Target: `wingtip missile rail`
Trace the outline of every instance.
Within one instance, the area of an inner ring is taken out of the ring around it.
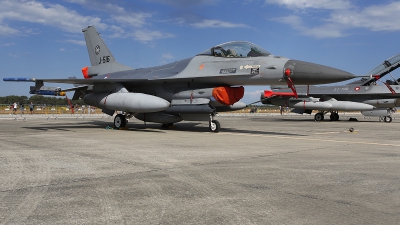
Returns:
[[[20,82],[34,82],[37,80],[34,78],[24,77],[20,77],[18,78],[3,78],[3,81]]]
[[[40,83],[37,83],[37,81],[35,78],[23,77],[17,77],[15,78],[3,78],[3,81],[16,82],[36,82],[38,86],[31,86],[31,88],[29,92],[31,94],[42,95],[61,96],[65,96],[66,94],[65,92],[61,91],[61,88],[57,87],[52,87],[40,86],[44,84]]]

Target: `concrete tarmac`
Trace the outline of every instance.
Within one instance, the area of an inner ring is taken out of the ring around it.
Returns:
[[[133,120],[128,125],[128,130],[106,130],[112,123],[112,119],[91,118],[87,119],[64,118],[48,119],[31,117],[25,121],[6,118],[0,120],[0,224],[323,224],[400,224],[400,120],[395,120],[391,123],[364,120],[357,122],[342,121],[332,122],[313,122],[312,117],[286,116],[219,116],[222,127],[220,133],[209,133],[207,123],[184,122],[168,129],[161,129],[160,125]]]

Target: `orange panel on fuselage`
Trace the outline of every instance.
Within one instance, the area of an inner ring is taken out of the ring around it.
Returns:
[[[242,86],[238,87],[234,87],[224,86],[225,87],[220,87],[214,88],[212,92],[212,96],[220,103],[226,105],[232,105],[240,100],[244,95],[244,87]]]

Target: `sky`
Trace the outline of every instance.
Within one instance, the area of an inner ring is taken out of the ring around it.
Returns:
[[[13,95],[23,95],[30,96],[28,87],[34,83],[22,83],[2,82],[4,77],[66,78],[71,76],[82,77],[81,68],[90,65],[89,59],[82,31],[87,26],[94,25],[118,62],[134,68],[152,67],[191,57],[216,45],[230,41],[251,41],[275,55],[316,63],[341,69],[357,75],[364,75],[384,60],[400,52],[400,1],[388,0],[373,1],[369,0],[182,0],[137,0],[133,1],[115,0],[64,0],[54,1],[30,0],[0,0],[0,96]],[[245,86],[245,95],[242,101],[249,103],[259,100],[260,93],[269,88],[268,86]],[[59,86],[66,89],[71,86],[56,84],[46,84],[50,86]],[[393,71],[393,77],[399,78],[399,72]],[[72,92],[67,95],[72,98]]]

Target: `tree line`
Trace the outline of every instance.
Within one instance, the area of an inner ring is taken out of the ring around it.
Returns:
[[[45,105],[43,104],[50,105],[68,105],[68,101],[67,101],[66,97],[47,97],[40,95],[34,95],[28,98],[27,96],[23,96],[9,95],[11,96],[0,97],[0,104],[6,104],[10,105],[16,102],[20,104],[28,105],[32,102],[35,105]],[[72,104],[74,104],[83,105],[84,103],[82,99],[78,99],[80,100],[70,100]]]

